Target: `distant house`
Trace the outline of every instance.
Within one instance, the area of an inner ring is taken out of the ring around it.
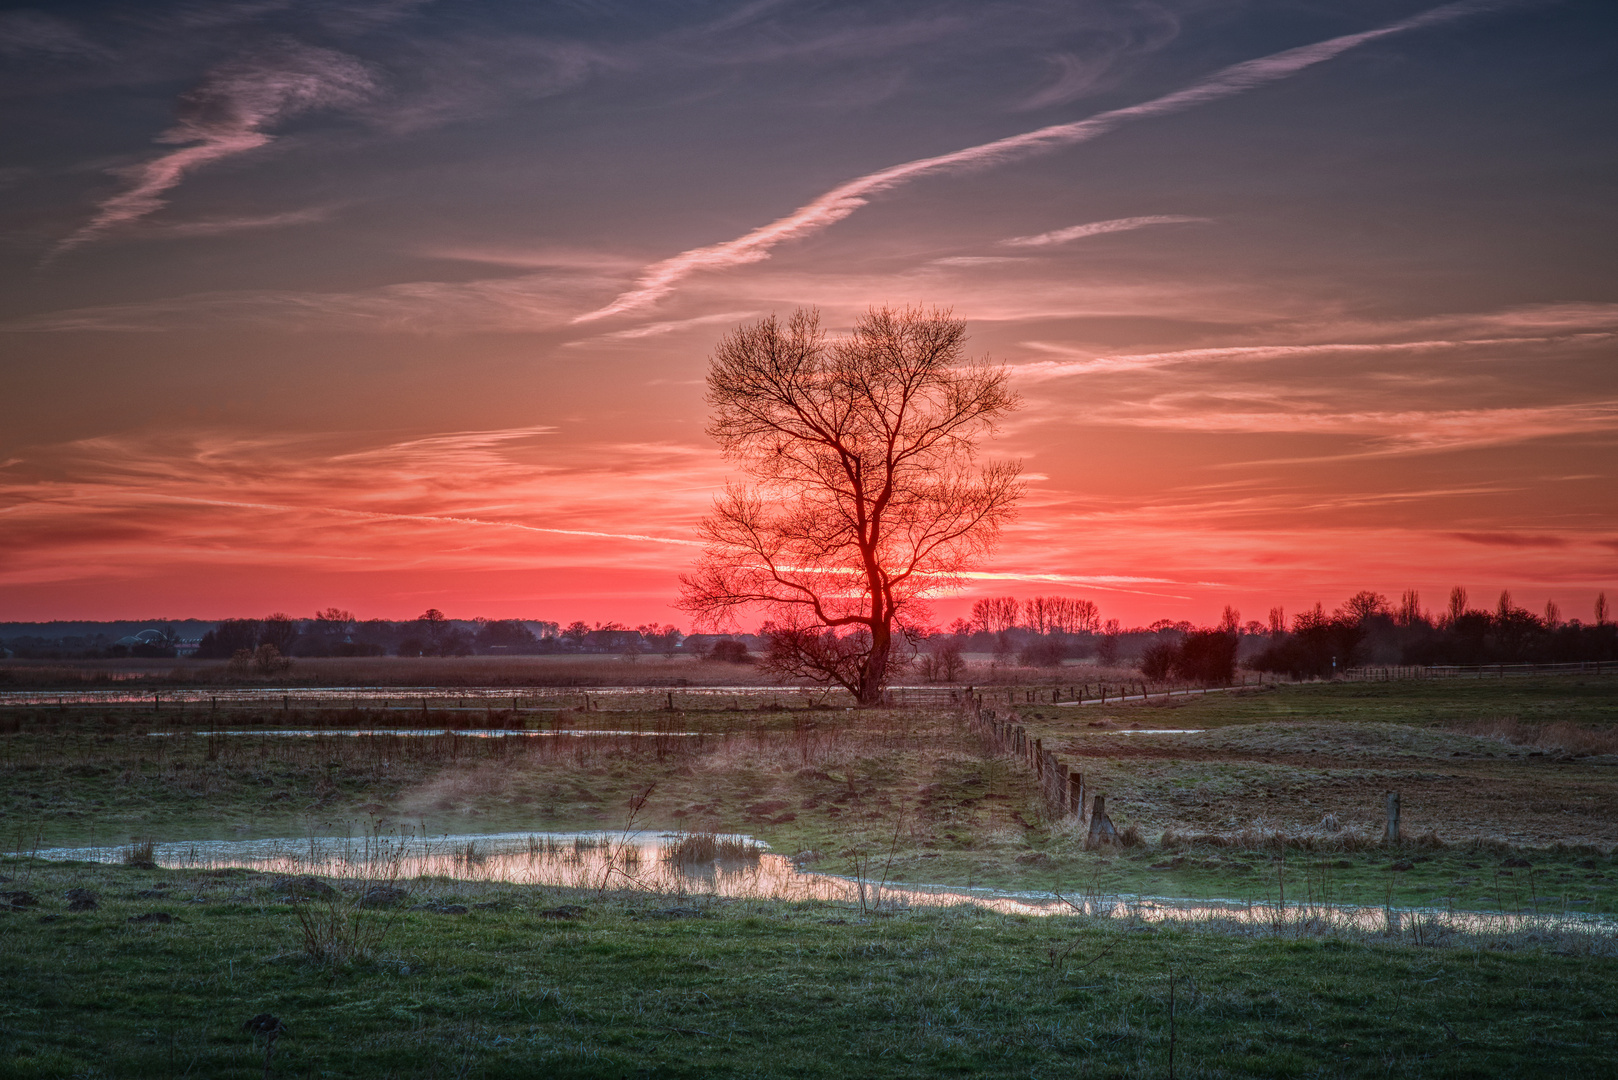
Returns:
[[[740,642],[751,652],[761,652],[767,649],[768,642],[762,636],[751,634],[690,634],[683,639],[680,651],[685,653],[706,656],[711,654],[715,644],[722,642]]]
[[[153,629],[145,629],[133,635],[122,637],[113,643],[109,651],[116,655],[152,658],[169,658],[177,656],[177,648],[164,631]]]
[[[636,630],[595,630],[586,634],[582,640],[580,651],[598,653],[610,653],[641,652],[644,646],[642,635]]]

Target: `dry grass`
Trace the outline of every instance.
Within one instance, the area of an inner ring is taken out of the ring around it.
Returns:
[[[1253,851],[1274,851],[1293,850],[1319,852],[1359,852],[1386,846],[1382,834],[1360,829],[1322,826],[1311,830],[1288,831],[1255,825],[1237,831],[1193,833],[1168,828],[1160,835],[1159,846],[1166,850],[1200,847]],[[1436,851],[1450,846],[1436,832],[1430,830],[1401,838],[1397,847]]]
[[[1565,721],[1555,721],[1547,723],[1524,723],[1513,715],[1488,718],[1453,726],[1453,730],[1514,745],[1542,748],[1580,756],[1618,754],[1618,728],[1588,726]]]
[[[674,842],[663,849],[662,861],[679,866],[701,865],[717,862],[738,862],[757,863],[764,853],[763,846],[752,840],[706,832],[680,834]]]

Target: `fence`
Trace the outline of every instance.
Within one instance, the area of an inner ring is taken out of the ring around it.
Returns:
[[[1073,768],[1043,746],[1042,739],[1030,736],[1023,726],[997,716],[994,710],[983,706],[981,698],[971,696],[961,703],[969,728],[983,740],[991,752],[1003,753],[1022,760],[1035,775],[1043,804],[1048,815],[1057,819],[1076,818],[1081,825],[1089,821],[1088,844],[1117,842],[1117,833],[1106,814],[1103,795],[1094,796],[1090,813],[1086,815],[1086,790],[1083,772]]]
[[[1618,670],[1618,664],[1610,660],[1560,663],[1504,663],[1480,665],[1397,665],[1363,666],[1346,669],[1342,676],[1345,681],[1395,681],[1415,679],[1460,678],[1503,678],[1509,675],[1600,673]]]

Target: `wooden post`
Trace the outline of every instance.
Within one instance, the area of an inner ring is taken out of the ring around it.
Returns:
[[[289,702],[290,700],[289,695],[284,695],[283,700],[283,712],[289,711],[290,706]]]
[[[155,693],[154,694],[154,712],[160,711],[160,695]]]
[[[1081,772],[1076,771],[1069,773],[1068,780],[1069,809],[1072,813],[1082,817],[1083,811],[1083,780]]]
[[[1036,775],[1042,779],[1045,772],[1045,767],[1044,756],[1041,737],[1033,739],[1033,748],[1034,764]]]
[[[1093,807],[1087,841],[1088,845],[1093,846],[1103,843],[1117,842],[1116,830],[1105,813],[1104,795],[1095,795],[1093,802]]]
[[[1389,791],[1386,797],[1386,818],[1385,843],[1398,845],[1400,837],[1400,794],[1396,791]]]

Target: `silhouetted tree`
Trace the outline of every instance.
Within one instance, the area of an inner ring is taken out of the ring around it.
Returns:
[[[976,465],[976,444],[1016,403],[1005,369],[967,360],[964,324],[940,311],[880,309],[862,315],[849,338],[828,342],[813,311],[797,311],[784,326],[773,317],[727,334],[711,359],[706,395],[713,414],[708,430],[728,458],[744,466],[754,482],[727,488],[701,526],[707,549],[696,571],[683,577],[682,607],[706,624],[723,624],[749,608],[765,612],[771,645],[765,664],[770,670],[841,684],[863,704],[876,704],[896,662],[905,618],[929,592],[959,581],[958,574],[986,552],[1021,492],[1014,464]]]
[[[999,634],[1008,631],[1018,624],[1021,605],[1017,598],[1013,597],[983,598],[974,602],[972,610],[972,623],[975,628],[991,634]]]

